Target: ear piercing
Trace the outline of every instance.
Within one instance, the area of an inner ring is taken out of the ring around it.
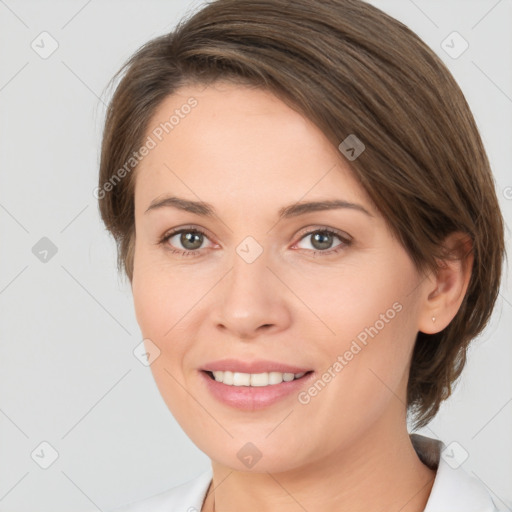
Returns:
[[[432,320],[432,322],[435,323],[436,319],[433,315]]]

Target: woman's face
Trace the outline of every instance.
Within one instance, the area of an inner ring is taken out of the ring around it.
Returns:
[[[220,83],[208,87],[184,87],[161,104],[150,124],[146,141],[148,150],[137,170],[135,193],[136,243],[132,286],[137,319],[151,358],[160,352],[150,367],[168,408],[194,443],[216,462],[240,470],[283,471],[349,455],[363,440],[368,447],[404,427],[408,366],[428,285],[351,173],[347,161],[318,128],[267,91]],[[325,209],[325,202],[339,201],[338,206]]]

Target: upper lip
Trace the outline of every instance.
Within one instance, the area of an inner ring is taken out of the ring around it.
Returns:
[[[221,360],[213,361],[206,364],[202,367],[202,370],[207,371],[228,371],[253,374],[270,372],[291,373],[305,373],[311,370],[310,368],[305,368],[286,364],[274,361],[264,360],[245,361],[236,359],[223,359]]]

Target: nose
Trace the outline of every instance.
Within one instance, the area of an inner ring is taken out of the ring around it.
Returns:
[[[290,293],[281,280],[275,275],[279,273],[270,267],[271,263],[265,251],[254,261],[249,263],[237,254],[234,255],[231,269],[218,286],[217,293],[214,300],[213,319],[216,328],[230,334],[238,339],[250,341],[263,333],[273,334],[288,328],[291,322]]]

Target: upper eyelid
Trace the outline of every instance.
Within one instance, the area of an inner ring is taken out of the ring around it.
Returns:
[[[352,240],[352,237],[347,233],[341,230],[324,226],[325,227],[319,226],[318,227],[306,228],[304,232],[300,236],[301,238],[317,232],[321,232],[325,231],[327,232],[331,232],[341,238],[344,239]]]
[[[337,229],[325,226],[317,225],[318,226],[306,227],[298,236],[298,238],[294,245],[299,242],[304,238],[318,232],[330,232],[339,238],[343,243],[352,242],[353,238],[349,234]],[[197,232],[204,235],[205,237],[209,239],[212,244],[216,244],[209,235],[207,229],[191,226],[184,226],[176,229],[172,229],[163,235],[162,239],[167,241],[171,238],[183,232]],[[197,252],[200,250],[196,250],[193,252]]]

